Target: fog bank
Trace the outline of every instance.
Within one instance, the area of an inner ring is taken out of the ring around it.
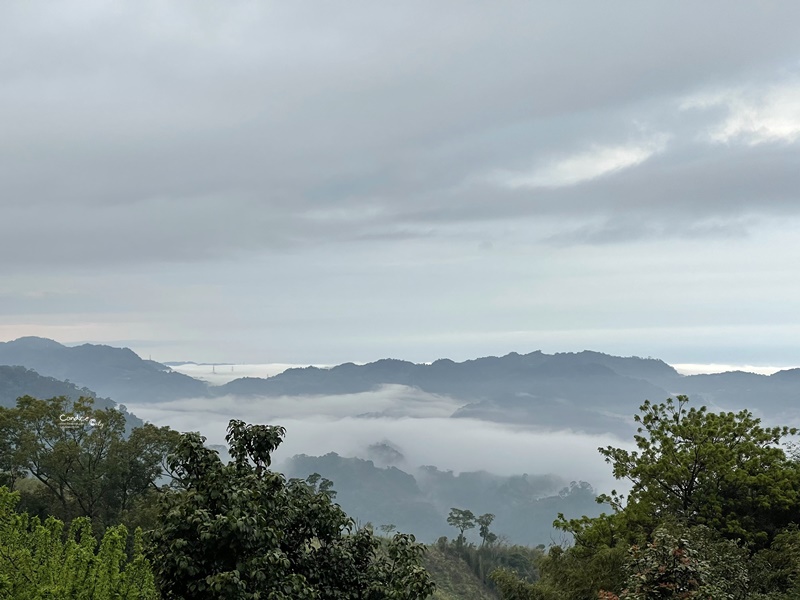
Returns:
[[[423,465],[433,465],[440,469],[458,472],[484,470],[501,475],[528,474],[556,474],[566,479],[587,481],[601,491],[624,487],[613,481],[610,468],[596,450],[601,446],[630,444],[612,435],[587,434],[567,429],[553,430],[468,419],[452,419],[448,416],[461,405],[457,400],[398,385],[390,385],[371,392],[326,396],[259,398],[232,397],[188,399],[167,403],[132,405],[128,408],[140,417],[157,425],[168,425],[181,431],[200,431],[211,444],[225,444],[225,430],[230,419],[240,419],[250,423],[282,424],[287,430],[284,442],[275,455],[276,464],[296,454],[320,455],[332,452],[345,456],[367,457],[367,446],[387,441],[402,453],[403,459],[395,465],[407,471]]]

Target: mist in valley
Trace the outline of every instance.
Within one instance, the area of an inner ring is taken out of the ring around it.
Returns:
[[[208,438],[208,444],[225,445],[225,430],[230,419],[239,419],[249,423],[276,424],[286,428],[286,438],[275,454],[276,465],[296,454],[319,455],[334,452],[343,456],[368,457],[370,444],[389,443],[404,456],[392,466],[408,469],[429,465],[456,472],[484,470],[501,475],[556,473],[567,480],[583,480],[604,491],[616,485],[597,448],[608,445],[627,445],[628,441],[609,434],[597,435],[568,430],[549,430],[468,419],[450,419],[449,415],[465,403],[452,398],[427,393],[404,386],[387,385],[373,392],[326,396],[259,398],[246,397],[194,398],[158,404],[128,405],[129,410],[141,418],[160,426],[167,425],[181,431],[198,431]]]

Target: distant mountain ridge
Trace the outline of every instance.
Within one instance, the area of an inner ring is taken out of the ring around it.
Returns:
[[[594,432],[629,432],[632,415],[645,399],[657,401],[682,393],[715,410],[750,409],[760,415],[800,422],[800,369],[788,369],[769,376],[740,372],[684,376],[662,360],[652,358],[620,357],[593,351],[549,354],[537,351],[526,354],[510,353],[501,357],[484,357],[458,363],[444,358],[426,365],[391,358],[361,365],[346,363],[330,368],[291,368],[269,378],[240,378],[215,387],[153,361],[143,360],[130,349],[91,344],[69,347],[45,338],[28,337],[0,344],[0,364],[23,366],[45,376],[66,380],[122,403],[135,404],[191,398],[230,396],[269,397],[350,394],[369,392],[389,384],[409,386],[428,393],[452,397],[462,405],[451,416],[556,428],[571,428]]]
[[[527,354],[510,353],[502,357],[485,357],[457,363],[446,358],[427,365],[392,359],[385,359],[362,365],[347,363],[328,369],[313,367],[289,369],[268,379],[252,378],[238,379],[212,389],[214,395],[255,396],[293,396],[368,392],[386,383],[415,387],[430,393],[451,396],[465,403],[452,416],[559,428],[569,427],[594,432],[628,432],[631,426],[631,416],[645,400],[659,401],[678,394],[686,394],[698,402],[719,410],[749,409],[764,416],[800,419],[800,369],[783,370],[769,376],[735,371],[721,374],[684,376],[662,360],[651,358],[619,357],[588,350],[583,352],[547,354],[538,351]]]
[[[501,357],[485,357],[457,363],[448,359],[441,359],[429,364],[418,364],[395,359],[383,359],[363,365],[346,363],[327,369],[315,367],[292,368],[270,378],[241,378],[215,388],[215,394],[254,395],[289,395],[349,393],[363,392],[384,384],[396,384],[412,386],[433,393],[445,393],[474,398],[497,392],[499,383],[515,390],[520,382],[529,382],[531,378],[571,378],[580,372],[589,376],[614,375],[659,384],[676,381],[683,377],[673,368],[660,360],[616,357],[589,351],[549,355],[538,351],[523,355],[511,353]]]
[[[101,396],[109,397],[120,403],[152,402],[207,395],[207,386],[202,382],[177,372],[157,362],[142,359],[130,349],[91,344],[69,347],[49,339],[36,337],[25,337],[0,344],[0,365],[21,366],[34,370],[44,376],[72,382],[79,386],[90,388]]]

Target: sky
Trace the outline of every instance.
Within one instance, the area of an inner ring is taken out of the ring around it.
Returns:
[[[800,5],[796,2],[490,2],[450,1],[215,2],[193,1],[114,3],[80,0],[61,4],[29,2],[0,5],[0,341],[35,334],[71,344],[89,342],[126,346],[160,361],[327,364],[393,357],[421,362],[521,352],[595,350],[622,355],[651,356],[682,364],[800,365],[800,276],[800,168]]]

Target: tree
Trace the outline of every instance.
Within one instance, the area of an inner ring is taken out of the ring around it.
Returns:
[[[149,491],[157,489],[159,480],[165,475],[165,459],[176,443],[179,434],[167,427],[159,428],[149,424],[135,430],[125,439],[125,418],[121,412],[111,409],[95,410],[92,397],[83,397],[73,403],[64,396],[43,400],[25,396],[18,399],[15,408],[0,408],[0,437],[2,441],[0,462],[9,474],[6,481],[13,486],[27,473],[40,484],[50,502],[49,510],[65,521],[82,515],[92,518],[98,526],[118,523]]]
[[[282,475],[269,470],[272,455],[286,432],[280,426],[248,425],[240,421],[230,421],[227,438],[232,460],[224,465],[217,452],[204,446],[205,438],[196,433],[184,434],[169,461],[180,487],[161,496],[159,513],[160,527],[152,532],[151,548],[156,577],[164,598],[254,600],[258,598],[291,599],[417,600],[427,597],[434,587],[420,560],[424,548],[409,535],[397,534],[390,540],[381,540],[368,528],[359,529],[334,501],[329,481],[316,478],[286,481]]]
[[[635,440],[638,451],[610,447],[598,449],[613,466],[614,477],[628,479],[633,485],[624,510],[630,516],[654,522],[671,516],[684,521],[689,525],[705,525],[732,539],[742,540],[754,549],[766,546],[777,532],[795,519],[800,502],[800,465],[788,457],[780,445],[785,437],[796,434],[796,430],[785,427],[764,428],[749,411],[710,413],[704,407],[687,409],[688,397],[679,395],[676,402],[670,399],[660,404],[644,403],[635,419],[640,425]],[[605,497],[619,510],[624,502],[620,496]]]
[[[137,530],[134,536],[132,557],[128,558],[125,551],[128,534],[123,525],[107,528],[98,548],[90,520],[84,517],[73,520],[68,532],[64,537],[64,523],[52,517],[43,522],[25,513],[18,513],[14,510],[20,495],[0,486],[0,598],[20,600],[37,600],[71,598],[90,600],[154,600],[158,597],[150,567],[143,555],[141,531]]]
[[[653,598],[785,599],[796,597],[800,578],[800,536],[791,525],[800,511],[800,464],[780,446],[796,430],[785,427],[765,427],[747,411],[712,414],[705,408],[689,408],[685,395],[660,404],[644,403],[635,419],[640,426],[634,438],[637,450],[608,447],[598,449],[613,467],[615,477],[628,479],[633,485],[627,498],[615,493],[597,499],[609,503],[614,512],[595,518],[565,519],[561,514],[554,525],[574,535],[574,545],[566,550],[556,545],[537,564],[541,578],[532,586],[519,585],[506,573],[498,576],[509,596],[561,600],[583,600],[587,598],[646,600]]]
[[[459,531],[459,535],[457,539],[457,544],[462,545],[465,539],[464,534],[466,530],[474,528],[476,525],[476,517],[470,510],[466,509],[451,508],[450,512],[447,518],[447,523],[452,526],[456,527]]]
[[[489,527],[496,516],[490,513],[487,513],[477,517],[476,521],[479,528],[479,534],[482,539],[481,546],[490,545],[497,539],[497,535],[489,531]]]

